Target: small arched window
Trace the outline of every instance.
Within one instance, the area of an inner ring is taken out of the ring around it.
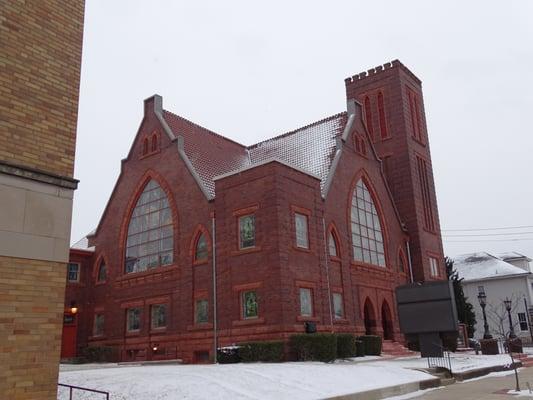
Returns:
[[[406,269],[407,265],[406,261],[405,256],[402,250],[400,248],[398,255],[398,266],[399,272],[406,272],[407,268]]]
[[[331,229],[328,234],[328,245],[329,253],[330,257],[338,257],[339,255],[338,246],[337,241],[335,235]]]
[[[379,92],[378,97],[378,108],[379,120],[381,136],[382,139],[388,137],[388,134],[386,121],[384,105],[384,98],[382,92]]]
[[[201,232],[203,233],[200,233],[197,239],[195,249],[195,257],[194,257],[196,262],[201,261],[206,261],[208,257],[208,246],[207,239],[205,233]]]
[[[361,178],[359,179],[353,192],[351,204],[351,221],[353,256],[354,260],[366,263],[385,267],[384,241],[381,226],[380,219],[372,197],[367,187]]]
[[[138,199],[129,223],[127,235],[125,265],[125,272],[130,273],[144,271],[151,268],[173,264],[173,221],[168,199],[164,191],[155,180],[149,180]]]
[[[373,139],[374,134],[373,131],[372,114],[370,97],[366,96],[364,101],[364,105],[366,121],[367,127],[370,134]]]
[[[148,138],[145,138],[143,141],[143,150],[142,154],[145,155],[148,153]]]
[[[154,134],[152,137],[151,147],[151,151],[153,152],[157,151],[158,141],[157,135]]]
[[[102,259],[98,268],[97,278],[97,282],[105,282],[107,278],[107,268],[105,263]]]

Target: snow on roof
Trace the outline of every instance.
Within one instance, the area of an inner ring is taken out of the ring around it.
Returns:
[[[89,233],[89,234],[82,238],[71,246],[71,249],[81,250],[94,252],[95,250],[95,246],[89,247],[88,242],[88,236],[94,234],[95,232],[94,230]]]
[[[530,258],[520,253],[512,251],[513,252],[507,252],[498,254],[497,257],[505,261],[509,260],[520,259],[525,259],[528,261],[532,261]]]
[[[318,121],[298,129],[247,147],[200,126],[186,119],[165,110],[163,114],[165,120],[176,136],[182,136],[184,140],[184,149],[186,154],[210,195],[215,197],[215,187],[214,178],[227,175],[235,171],[260,165],[268,160],[275,159],[320,178],[322,189],[327,177],[336,150],[336,138],[341,135],[347,120],[347,113],[343,112]]]
[[[461,255],[454,258],[454,267],[457,271],[460,278],[462,278],[466,281],[471,281],[495,278],[500,277],[516,275],[525,275],[529,273],[522,269],[514,266],[486,252],[479,252]]]

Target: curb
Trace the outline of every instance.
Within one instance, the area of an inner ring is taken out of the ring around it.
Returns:
[[[516,365],[516,368],[522,367],[522,361],[517,361],[512,364],[487,367],[470,370],[463,372],[454,372],[453,376],[456,380],[460,382],[479,377],[484,376],[488,374],[493,372],[497,372],[513,370]]]
[[[397,396],[429,388],[440,386],[440,378],[430,378],[425,380],[402,384],[385,387],[349,394],[325,398],[324,400],[379,400],[388,397]]]

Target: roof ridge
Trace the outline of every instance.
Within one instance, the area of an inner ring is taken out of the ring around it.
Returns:
[[[188,119],[167,110],[163,110],[163,112],[169,114],[201,129],[215,136],[237,145],[243,148],[243,149],[247,149],[247,147],[246,146],[227,137],[217,133],[194,122]]]
[[[269,141],[282,138],[290,135],[295,133],[299,131],[330,120],[339,117],[339,116],[347,114],[347,112],[343,111],[327,117],[323,118],[319,120],[298,128],[294,130],[286,132],[276,136],[274,136],[246,147],[249,150]]]

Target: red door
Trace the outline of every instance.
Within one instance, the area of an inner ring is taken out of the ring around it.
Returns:
[[[76,343],[77,331],[76,316],[71,314],[65,314],[64,317],[62,337],[61,358],[69,358],[76,357]]]

